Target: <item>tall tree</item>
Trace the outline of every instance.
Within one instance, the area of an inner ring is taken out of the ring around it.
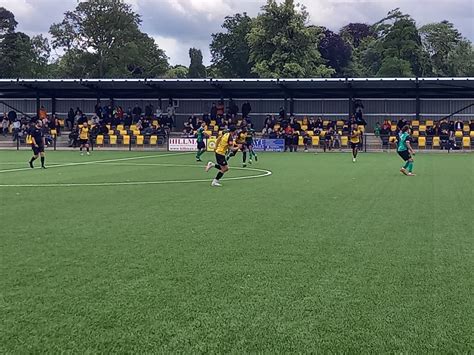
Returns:
[[[451,71],[452,67],[448,61],[450,53],[454,51],[463,40],[461,33],[455,28],[453,24],[447,21],[445,21],[438,23],[427,24],[419,29],[423,45],[425,49],[430,56],[433,67],[433,71],[436,76],[454,76],[457,74]]]
[[[186,67],[182,65],[177,65],[172,67],[166,72],[165,76],[166,78],[175,79],[183,79],[188,77],[188,75],[189,69]]]
[[[130,5],[121,0],[90,0],[81,2],[77,5],[74,11],[67,11],[62,22],[51,26],[50,31],[53,38],[53,48],[61,48],[66,51],[66,56],[60,66],[68,72],[76,74],[80,72],[88,76],[108,77],[113,76],[158,76],[164,74],[168,68],[167,58],[165,54],[156,44],[152,38],[140,31],[139,26],[141,22],[140,16],[133,11]],[[78,60],[82,69],[78,71],[78,67],[71,62],[71,58]]]
[[[317,28],[307,26],[308,14],[303,6],[295,4],[293,0],[286,0],[280,4],[273,0],[268,0],[266,5],[262,6],[262,11],[257,17],[247,38],[250,46],[250,59],[253,64],[252,71],[262,77],[326,77],[333,74],[334,70],[326,66],[317,48],[320,34]]]
[[[15,19],[14,14],[5,8],[4,7],[0,7],[0,36],[2,36],[8,33],[10,33],[14,32],[16,27],[18,24],[16,20]]]
[[[374,35],[372,27],[364,23],[350,23],[342,28],[339,33],[340,36],[355,49],[359,47],[365,39]]]
[[[448,66],[448,73],[453,74],[450,76],[470,77],[474,77],[474,49],[472,43],[464,39],[451,51],[449,52],[447,60]]]
[[[205,78],[206,76],[206,68],[203,64],[203,56],[201,50],[194,48],[190,48],[189,52],[190,60],[190,65],[188,75],[189,78]]]
[[[250,61],[250,49],[247,38],[252,26],[252,19],[245,13],[226,17],[222,26],[226,32],[212,34],[212,41],[210,45],[213,67],[218,76],[233,78],[252,77],[256,75],[252,71],[252,64]]]
[[[348,43],[343,40],[341,36],[333,32],[328,29],[324,28],[323,31],[324,36],[319,43],[318,49],[321,54],[322,58],[326,60],[328,65],[336,71],[336,76],[344,76],[344,70],[348,65],[350,61],[352,52],[352,48]]]

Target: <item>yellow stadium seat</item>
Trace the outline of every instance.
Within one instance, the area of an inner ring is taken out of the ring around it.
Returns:
[[[128,132],[127,131],[122,129],[123,130],[119,130],[119,134],[123,136],[128,134]]]
[[[142,135],[137,135],[136,138],[136,144],[139,145],[143,145],[144,143],[144,136]]]
[[[299,146],[303,146],[304,144],[304,138],[301,136],[299,136],[298,143]]]
[[[108,124],[106,126],[109,132],[111,130],[111,126],[112,125]]]
[[[329,123],[331,121],[327,120],[324,120],[323,122],[323,126],[326,127]]]
[[[129,145],[130,143],[130,137],[129,135],[125,135],[121,138],[123,138],[123,144],[125,145]]]
[[[391,131],[394,132],[397,130],[397,126],[395,125],[391,125]]]
[[[214,120],[211,120],[210,123],[210,124],[214,126],[218,123]]]
[[[303,121],[301,120],[297,120],[297,122],[301,125],[303,125]]]
[[[425,125],[430,127],[434,125],[434,124],[433,120],[427,120]]]
[[[348,136],[341,136],[341,146],[346,147],[348,144]]]
[[[470,129],[469,124],[466,123],[465,125],[464,123],[463,132],[468,133],[470,132]]]
[[[32,139],[31,135],[27,135],[26,139],[26,143],[28,144],[32,144]]]
[[[219,126],[215,125],[214,128],[214,132],[220,131],[219,130]]]
[[[110,144],[112,145],[116,145],[117,143],[117,136],[115,135],[111,135],[109,136],[110,140]]]
[[[159,124],[158,120],[153,120],[152,125],[155,127],[159,126]]]
[[[474,131],[471,131],[470,133],[470,137],[473,138],[474,138]]]
[[[414,138],[415,137],[419,137],[419,131],[415,130],[414,130],[412,134]]]
[[[418,140],[418,147],[421,148],[426,148],[426,137],[419,137]]]
[[[64,127],[65,125],[65,120],[64,119],[60,119],[59,121],[58,119],[60,126],[60,127]]]
[[[133,130],[132,134],[135,136],[137,136],[141,135],[141,132],[140,131],[136,129],[137,130]]]
[[[422,132],[426,132],[426,125],[420,125],[419,127],[419,131]]]
[[[98,135],[96,138],[96,145],[103,145],[104,140],[104,136],[102,135]]]
[[[433,138],[432,147],[440,147],[440,137],[436,136],[434,137]]]
[[[309,136],[313,136],[314,135],[314,131],[311,131],[311,130],[307,132]]]
[[[412,127],[419,127],[420,123],[419,120],[413,120],[412,123]]]
[[[51,129],[51,136],[56,137],[57,135],[57,130],[55,129]]]
[[[470,148],[471,146],[471,141],[470,137],[463,137],[462,144],[464,149],[465,148]]]
[[[117,130],[121,131],[124,130],[124,125],[117,125]]]
[[[319,140],[320,142],[319,136],[312,136],[312,145],[315,146],[319,146]]]
[[[156,145],[157,143],[157,138],[159,138],[155,135],[152,135],[150,138],[150,145]]]
[[[455,133],[455,137],[458,138],[464,137],[463,136],[463,132],[461,131],[456,131]]]
[[[336,124],[338,127],[342,127],[344,125],[344,121],[340,120],[339,119],[336,123]]]
[[[137,130],[137,125],[135,124],[133,124],[130,126],[130,130],[133,131]]]

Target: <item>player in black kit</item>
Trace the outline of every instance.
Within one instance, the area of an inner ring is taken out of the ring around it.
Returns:
[[[43,133],[42,121],[38,119],[35,126],[30,132],[32,143],[33,156],[29,162],[30,167],[34,169],[33,162],[41,155],[41,168],[46,169],[44,164],[45,160],[44,152],[45,144],[45,139]]]

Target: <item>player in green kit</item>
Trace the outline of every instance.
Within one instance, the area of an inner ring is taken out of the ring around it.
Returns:
[[[415,154],[411,146],[410,127],[406,124],[402,129],[398,136],[397,151],[398,155],[405,161],[405,165],[400,169],[400,172],[407,176],[416,176],[413,172],[413,165],[414,161],[412,156],[416,155]]]
[[[205,131],[206,123],[203,121],[198,129],[196,133],[197,139],[197,147],[198,151],[196,155],[196,161],[198,162],[202,162],[201,157],[207,149],[204,139],[208,137],[205,133]]]
[[[252,155],[255,159],[255,161],[258,161],[258,158],[254,150],[253,149],[253,143],[255,135],[255,131],[251,126],[248,130],[248,132],[245,143],[249,152],[249,163],[252,164]]]

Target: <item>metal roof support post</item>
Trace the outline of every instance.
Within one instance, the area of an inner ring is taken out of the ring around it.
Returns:
[[[40,103],[40,95],[38,91],[36,93],[36,118],[39,119],[40,115],[41,104]]]
[[[291,97],[290,100],[290,115],[292,116],[294,113],[294,102],[295,104],[293,97]]]
[[[158,99],[159,103],[159,107],[161,111],[162,109],[162,98],[161,95]]]
[[[349,97],[348,102],[349,106],[348,108],[349,118],[351,118],[354,114],[354,94],[353,89],[351,84],[349,84]]]
[[[286,95],[285,94],[284,101],[284,106],[285,116],[287,115],[288,111],[288,99]]]
[[[420,118],[420,107],[421,109],[420,100],[419,85],[419,81],[417,76],[416,78],[416,120],[419,120]]]
[[[52,115],[55,115],[56,113],[56,98],[54,97],[52,97]]]

